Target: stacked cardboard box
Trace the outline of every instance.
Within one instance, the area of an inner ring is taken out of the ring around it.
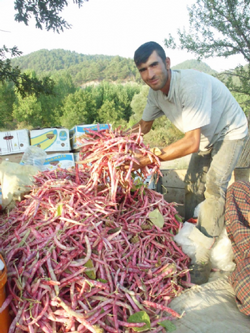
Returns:
[[[32,146],[36,146],[42,149],[47,153],[47,157],[43,166],[41,170],[54,170],[59,167],[62,168],[67,169],[75,166],[73,153],[70,153],[70,149],[69,130],[65,128],[44,128],[42,129],[36,129],[30,131],[30,141]]]
[[[20,163],[23,153],[27,148],[30,144],[29,135],[29,131],[25,129],[21,130],[9,131],[4,131],[0,132],[0,163],[5,160],[13,162]]]
[[[30,130],[30,142],[32,146],[36,146],[42,149],[47,152],[55,152],[68,151],[70,150],[69,131],[68,129],[64,128],[42,128],[44,129],[40,129]]]
[[[30,130],[25,129],[21,130],[0,132],[0,163],[5,160],[16,163],[20,163],[24,152],[30,146],[36,146],[42,149],[48,154],[42,170],[53,170],[58,167],[67,169],[75,166],[75,161],[79,160],[79,149],[81,144],[78,140],[78,138],[84,135],[89,130],[96,131],[108,129],[112,126],[108,124],[91,124],[87,125],[78,125],[69,130],[65,128],[46,128]]]
[[[42,170],[54,170],[59,167],[65,169],[69,169],[75,166],[74,154],[69,152],[57,152],[53,153],[50,153],[48,154],[44,164]]]
[[[69,137],[69,130],[64,128],[44,128],[42,129],[37,129],[28,131],[27,129],[12,131],[8,131],[0,132],[0,163],[4,161],[8,161],[16,163],[20,163],[26,149],[30,146],[36,146],[42,149],[46,152],[48,157],[46,159],[42,170],[53,170],[58,167],[65,168],[69,168],[75,166],[73,153],[69,153],[71,149]]]

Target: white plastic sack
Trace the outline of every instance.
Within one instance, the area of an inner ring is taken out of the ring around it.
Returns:
[[[179,233],[175,236],[174,235],[174,239],[177,244],[182,247],[183,252],[188,255],[191,259],[191,263],[195,263],[195,254],[204,252],[204,253],[209,249],[210,249],[214,241],[213,238],[211,238],[207,237],[198,230],[194,224],[187,222],[185,222],[182,228]]]
[[[233,261],[234,258],[230,239],[228,237],[225,226],[218,240],[212,248],[214,240],[211,238],[205,236],[197,229],[195,225],[185,221],[182,228],[178,234],[174,238],[175,242],[182,247],[183,252],[188,255],[191,259],[191,264],[195,263],[195,254],[203,251],[212,247],[210,260],[212,264],[212,268],[217,269],[224,271],[233,271],[235,268],[235,264]]]
[[[233,261],[234,260],[234,256],[232,248],[232,244],[227,234],[226,228],[224,227],[222,232],[218,239],[218,240],[212,249],[211,254],[211,258],[210,258],[212,265],[213,268],[216,268],[225,271],[232,271],[235,269],[236,265]]]
[[[191,258],[192,262],[194,262],[196,250],[197,248],[196,244],[191,240],[189,239],[189,235],[190,235],[195,226],[192,224],[188,222],[185,222],[182,227],[178,234],[174,236],[174,240],[178,245],[182,247],[182,251]]]
[[[3,161],[0,165],[0,182],[2,189],[2,205],[3,209],[8,209],[8,210],[12,209],[15,205],[15,201],[20,201],[23,199],[24,195],[30,192],[30,185],[32,185],[34,179],[33,176],[39,172],[38,168],[34,166],[26,165],[21,165],[17,163],[13,163],[8,161]]]

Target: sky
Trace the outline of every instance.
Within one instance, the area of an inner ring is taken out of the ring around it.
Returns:
[[[90,0],[84,3],[80,10],[73,0],[68,0],[69,5],[62,13],[63,18],[72,25],[72,28],[59,34],[35,28],[34,21],[30,21],[29,26],[15,21],[14,0],[0,0],[0,47],[4,45],[9,48],[15,46],[26,55],[42,49],[63,49],[73,51],[87,55],[101,54],[114,56],[118,55],[127,58],[133,58],[134,52],[142,43],[149,41],[154,41],[159,43],[165,50],[167,55],[170,57],[172,66],[176,65],[186,60],[195,59],[195,55],[184,51],[167,49],[164,44],[165,37],[167,39],[169,33],[177,37],[177,30],[186,28],[188,31],[189,23],[188,12],[187,7],[196,2],[195,0]],[[227,59],[221,58],[208,59],[202,60],[212,68],[218,71],[235,68],[239,64],[246,64],[242,56],[233,56]]]

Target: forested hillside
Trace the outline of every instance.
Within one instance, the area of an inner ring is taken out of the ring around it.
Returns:
[[[24,128],[64,126],[69,129],[78,124],[103,123],[111,123],[113,127],[121,126],[125,128],[131,127],[141,118],[143,110],[147,102],[148,86],[143,83],[132,59],[128,59],[117,56],[93,55],[85,55],[59,49],[60,50],[42,50],[13,59],[12,65],[21,67],[22,71],[32,78],[41,78],[45,75],[50,76],[54,83],[53,95],[42,94],[38,96],[34,94],[24,97],[16,90],[14,84],[8,81],[0,84],[0,130]],[[163,146],[175,141],[182,136],[166,117],[161,117],[154,122],[153,127],[149,134],[145,136],[145,142],[155,146]],[[193,68],[211,74],[216,73],[204,63],[193,60],[189,60],[171,68],[176,69]]]
[[[140,77],[132,59],[123,58],[118,56],[92,55],[85,55],[74,52],[57,49],[52,51],[45,50],[41,50],[28,55],[13,59],[13,65],[17,65],[23,70],[33,70],[39,75],[55,74],[55,73],[59,74],[66,71],[70,74],[75,85],[80,86],[91,81],[100,81],[104,80],[113,81],[139,81]]]
[[[31,54],[12,59],[13,65],[18,66],[24,71],[29,70],[35,71],[37,75],[59,74],[65,72],[71,75],[73,83],[78,86],[82,86],[88,82],[105,80],[108,81],[112,81],[125,82],[132,81],[140,83],[141,79],[139,73],[134,64],[133,59],[127,58],[123,58],[119,56],[91,55],[85,55],[60,49],[56,49],[54,50],[40,50]],[[171,68],[176,69],[195,69],[210,74],[216,73],[216,71],[212,70],[207,64],[193,60],[188,60],[178,65]]]

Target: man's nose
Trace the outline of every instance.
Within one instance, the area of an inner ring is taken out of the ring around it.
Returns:
[[[153,69],[149,67],[148,70],[148,78],[151,79],[153,78],[155,74]]]

